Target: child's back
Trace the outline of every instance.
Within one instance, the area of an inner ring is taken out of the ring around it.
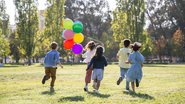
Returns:
[[[121,48],[118,53],[117,56],[119,56],[119,66],[122,68],[129,68],[129,64],[125,64],[125,61],[129,60],[128,59],[129,53],[131,53],[131,49],[127,48]]]
[[[45,67],[55,67],[58,65],[56,64],[60,62],[59,57],[59,52],[56,50],[52,50],[48,52],[45,57],[44,61]]]

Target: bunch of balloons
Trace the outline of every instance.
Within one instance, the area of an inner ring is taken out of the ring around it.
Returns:
[[[84,35],[81,33],[83,30],[83,25],[80,21],[76,21],[74,22],[70,19],[66,18],[68,19],[64,19],[63,24],[62,24],[65,30],[62,32],[62,36],[65,40],[64,41],[63,47],[64,45],[64,49],[69,50],[73,50],[71,51],[75,54],[81,54],[83,51],[83,46],[79,43],[82,43],[84,39]]]

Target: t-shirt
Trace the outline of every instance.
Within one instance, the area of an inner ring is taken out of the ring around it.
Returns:
[[[45,67],[57,67],[57,63],[59,63],[60,62],[59,57],[59,52],[56,50],[52,50],[48,52],[45,57],[44,62]]]
[[[118,51],[117,55],[119,58],[119,66],[122,68],[129,68],[130,66],[130,65],[125,63],[128,59],[128,57],[132,50],[128,48],[122,48]]]
[[[105,66],[107,66],[107,61],[104,56],[103,56],[98,59],[97,60],[97,56],[94,56],[91,60],[89,65],[88,66],[87,70],[88,69],[92,66],[90,65],[93,65],[93,69],[104,69]]]
[[[83,62],[88,63],[90,62],[95,53],[95,49],[91,51],[89,50],[88,50],[83,54],[83,58],[85,58]]]

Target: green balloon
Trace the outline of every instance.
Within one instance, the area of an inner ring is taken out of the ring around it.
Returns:
[[[81,33],[83,30],[83,24],[80,22],[75,22],[73,25],[73,31],[76,33]]]
[[[63,23],[64,28],[67,29],[72,30],[73,22],[71,19],[65,19]]]

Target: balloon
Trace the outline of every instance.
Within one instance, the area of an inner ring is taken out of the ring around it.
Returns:
[[[75,54],[81,54],[83,50],[83,46],[80,44],[74,44],[74,46],[72,48],[72,52]]]
[[[71,19],[67,18],[68,19],[64,19],[62,22],[63,27],[66,29],[72,30],[73,22]]]
[[[64,33],[64,38],[67,40],[73,39],[74,35],[73,31],[71,30],[65,30]]]
[[[68,50],[72,48],[74,44],[74,40],[72,39],[70,40],[65,40],[63,45],[64,47],[64,49]]]
[[[62,38],[66,39],[65,38],[64,35],[65,29],[62,33]]]
[[[82,33],[78,33],[74,35],[74,41],[75,43],[79,43],[83,42],[84,38],[83,34]]]
[[[74,32],[77,33],[81,33],[83,30],[83,24],[81,22],[77,21],[73,24],[73,28],[72,26]]]

